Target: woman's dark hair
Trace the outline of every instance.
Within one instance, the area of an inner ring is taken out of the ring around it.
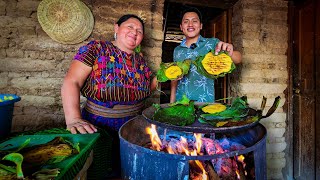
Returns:
[[[136,15],[132,14],[125,14],[127,15],[123,15],[121,18],[120,16],[119,20],[115,23],[119,25],[117,26],[119,26],[124,22],[131,18],[134,18],[140,21],[142,25],[143,29],[143,34],[144,32],[144,23],[142,19]]]
[[[183,17],[184,15],[189,12],[193,12],[197,14],[199,18],[201,24],[202,22],[202,15],[200,11],[196,8],[194,7],[189,7],[185,9],[184,9],[181,14],[181,23],[183,19]]]

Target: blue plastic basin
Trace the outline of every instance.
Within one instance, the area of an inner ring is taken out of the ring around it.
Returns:
[[[0,137],[2,137],[6,136],[10,133],[11,129],[12,122],[12,118],[14,106],[14,103],[20,101],[21,99],[20,97],[14,94],[0,94]]]

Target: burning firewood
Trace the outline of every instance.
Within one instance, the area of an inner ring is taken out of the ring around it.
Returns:
[[[202,162],[198,160],[190,160],[189,163],[189,179],[194,180],[209,180],[208,174],[205,169]]]
[[[240,180],[246,180],[245,171],[245,170],[243,166],[240,162],[237,162],[238,167],[238,171],[236,171],[237,175],[237,178]]]
[[[220,180],[220,178],[216,172],[215,172],[213,167],[211,163],[209,162],[211,161],[206,161],[205,166],[206,171],[207,169],[209,180]]]

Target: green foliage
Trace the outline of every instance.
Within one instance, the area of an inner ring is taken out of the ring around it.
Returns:
[[[172,66],[177,65],[180,69],[181,67],[182,75],[177,78],[180,78],[184,76],[184,75],[188,74],[190,68],[191,62],[191,60],[186,60],[181,62],[162,63],[160,65],[160,69],[158,70],[156,75],[158,83],[159,82],[165,82],[169,80],[175,80],[176,78],[173,79],[166,76],[165,74],[165,70]]]
[[[195,121],[195,110],[194,101],[191,101],[185,97],[185,98],[175,104],[171,104],[171,106],[163,108],[158,104],[154,104],[154,106],[157,109],[154,114],[153,119],[157,121],[174,125],[180,126],[184,126],[193,124]],[[189,101],[188,102],[188,103],[185,102]]]
[[[238,96],[232,103],[232,104],[227,106],[226,110],[224,110],[224,111],[212,114],[203,114],[200,116],[206,120],[223,119],[231,119],[238,120],[241,118],[246,116],[248,112],[248,109],[246,97],[239,98]]]
[[[11,153],[9,154],[8,154],[1,159],[4,160],[5,160],[13,162],[16,164],[16,170],[17,178],[19,178],[23,179],[24,177],[22,169],[22,163],[24,158],[23,157],[20,153]]]
[[[184,105],[189,105],[190,101],[185,94],[182,96],[182,99],[173,103],[169,104],[169,106],[174,106],[179,104]]]
[[[279,105],[280,101],[281,98],[279,96],[275,98],[275,100],[272,106],[268,111],[266,115],[263,116],[262,113],[264,109],[266,103],[266,99],[264,96],[261,105],[261,109],[256,110],[251,108],[248,106],[246,97],[245,96],[240,98],[236,98],[228,108],[224,111],[218,113],[212,114],[202,114],[198,120],[200,122],[205,124],[209,124],[215,127],[228,127],[244,125],[256,122],[256,121],[260,121],[261,119],[266,118],[273,114]]]

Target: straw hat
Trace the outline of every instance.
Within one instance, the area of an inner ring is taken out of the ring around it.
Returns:
[[[83,41],[89,37],[93,29],[94,23],[94,19],[92,14],[90,10],[84,3],[79,0],[44,0],[40,2],[37,11],[38,21],[45,32],[54,40],[61,43],[66,44],[75,44],[79,43]]]

